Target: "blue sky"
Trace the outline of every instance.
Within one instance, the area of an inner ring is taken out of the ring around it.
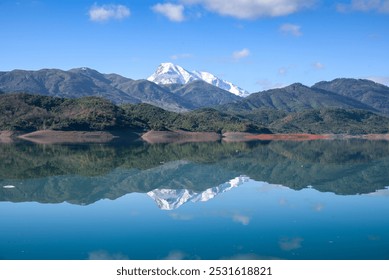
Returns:
[[[207,71],[232,82],[251,92],[287,85],[296,82],[310,85],[322,80],[331,80],[338,77],[367,78],[389,85],[389,0],[341,0],[335,1],[313,0],[279,0],[275,1],[259,0],[158,0],[109,0],[95,1],[71,0],[67,1],[29,0],[12,1],[0,0],[0,71],[19,69],[37,70],[44,68],[57,68],[65,70],[78,67],[89,67],[104,73],[116,73],[134,79],[148,78],[161,62],[172,62],[190,70]]]

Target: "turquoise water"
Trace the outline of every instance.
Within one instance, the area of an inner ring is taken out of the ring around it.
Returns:
[[[23,143],[1,145],[0,186],[0,259],[389,259],[389,143],[377,141],[316,141],[312,142],[280,142],[175,144],[149,145],[139,142],[128,145],[61,145],[45,146]]]

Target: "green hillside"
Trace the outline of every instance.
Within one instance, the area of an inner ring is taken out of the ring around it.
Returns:
[[[24,94],[4,94],[0,96],[0,130],[10,130],[33,131],[42,129],[65,130],[105,130],[126,128],[141,129],[144,124],[138,123],[125,115],[124,110],[108,101],[104,99],[95,97],[85,97],[77,99],[72,99]]]
[[[32,131],[45,129],[60,130],[82,130],[89,131],[130,129],[136,131],[159,130],[176,130],[222,132],[227,131],[261,132],[270,132],[252,121],[225,114],[213,109],[203,109],[186,113],[179,113],[171,112],[149,104],[124,105],[120,107],[107,100],[96,97],[85,97],[77,99],[72,99],[24,94],[2,94],[0,98],[0,130],[9,130]]]
[[[269,127],[275,132],[282,133],[302,133],[323,134],[327,133],[338,134],[349,134],[351,135],[377,133],[378,134],[389,132],[389,118],[378,115],[368,111],[360,110],[330,109],[323,109],[319,110],[309,110],[290,114],[287,116],[271,123]]]

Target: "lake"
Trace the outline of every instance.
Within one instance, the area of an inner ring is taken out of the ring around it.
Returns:
[[[0,259],[139,259],[306,259],[310,260],[339,259],[389,259],[389,141],[348,140],[286,141],[231,143],[148,144],[140,141],[122,144],[38,145],[25,142],[0,145]]]

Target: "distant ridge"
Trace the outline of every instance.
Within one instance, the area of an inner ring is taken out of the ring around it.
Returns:
[[[357,100],[389,116],[389,87],[369,80],[361,79],[340,78],[328,82],[324,81],[316,83],[312,88],[316,89],[320,89],[328,91]]]
[[[296,83],[283,88],[273,89],[255,93],[240,101],[235,103],[220,106],[218,109],[233,112],[251,111],[259,109],[268,109],[279,110],[287,112],[298,112],[303,110],[336,108],[339,109],[358,109],[365,110],[377,113],[389,114],[389,87],[366,80],[346,79],[338,79],[331,82],[320,82],[311,87]]]

